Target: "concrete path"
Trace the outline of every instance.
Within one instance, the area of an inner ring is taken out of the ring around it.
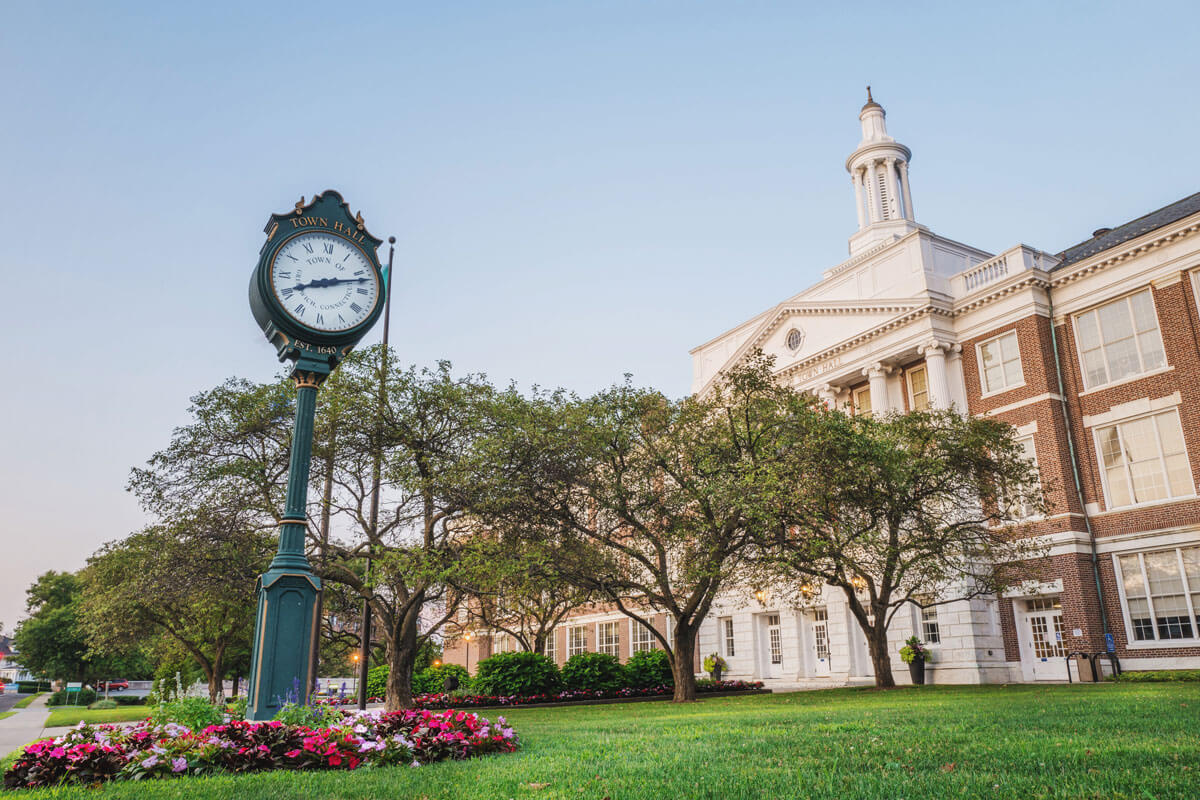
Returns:
[[[33,701],[31,705],[23,709],[15,709],[16,713],[10,717],[0,720],[0,759],[27,744],[41,737],[49,714],[46,703],[50,694],[44,694]]]

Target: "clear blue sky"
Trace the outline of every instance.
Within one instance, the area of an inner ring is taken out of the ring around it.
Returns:
[[[10,629],[22,611],[24,587],[42,570],[78,568],[93,549],[142,525],[145,519],[123,487],[129,470],[167,442],[172,427],[185,421],[189,396],[232,375],[266,380],[278,369],[247,308],[246,287],[268,214],[325,188],[338,188],[378,236],[398,236],[394,343],[419,364],[443,358],[494,378],[590,391],[627,373],[678,396],[690,387],[689,349],[808,285],[843,257],[856,220],[844,158],[859,141],[857,114],[868,82],[888,112],[889,131],[913,149],[912,186],[918,220],[945,235],[996,252],[1021,241],[1051,252],[1198,190],[1195,35],[1200,16],[1194,4],[1013,3],[869,4],[642,2],[562,3],[46,3],[8,3],[0,20],[0,301],[6,385],[0,403],[0,622]]]

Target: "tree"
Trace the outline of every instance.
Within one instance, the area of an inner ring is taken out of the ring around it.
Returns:
[[[509,634],[524,651],[543,653],[555,627],[567,614],[594,599],[596,593],[562,579],[555,565],[565,560],[548,542],[515,537],[506,539],[481,532],[464,544],[460,552],[460,568],[456,577],[457,589],[464,596],[463,607],[468,611],[468,621]]]
[[[274,536],[248,524],[240,514],[231,516],[219,509],[191,511],[105,546],[90,558],[85,572],[84,615],[89,641],[99,652],[107,652],[151,636],[165,636],[189,654],[200,667],[209,686],[210,699],[216,702],[232,661],[240,667],[249,651],[254,622],[256,581],[274,550]]]
[[[454,377],[446,361],[431,369],[403,368],[381,347],[373,347],[350,355],[322,388],[331,403],[336,403],[344,424],[332,445],[336,451],[330,503],[339,527],[329,543],[321,578],[344,584],[359,596],[368,599],[386,648],[389,671],[386,701],[389,710],[412,706],[411,675],[423,643],[436,633],[455,610],[458,596],[450,589],[458,566],[457,546],[467,529],[464,500],[474,471],[470,465],[476,455],[474,445],[485,427],[494,390],[482,376]],[[377,524],[373,524],[374,465],[380,456],[380,507]]]
[[[1024,532],[1020,519],[1045,511],[1043,495],[1036,468],[1028,462],[1008,423],[946,411],[867,417],[815,409],[790,415],[787,457],[761,478],[764,494],[775,498],[775,519],[760,526],[760,543],[774,570],[795,586],[811,581],[840,588],[867,641],[878,687],[894,686],[886,632],[896,612],[908,603],[924,606],[995,593],[1029,575],[1029,560],[1044,553]],[[936,603],[927,597],[940,592]]]
[[[481,463],[494,471],[478,480],[477,514],[515,540],[555,542],[555,570],[560,578],[607,600],[651,631],[669,655],[675,680],[675,702],[695,700],[696,636],[718,593],[738,580],[753,556],[750,522],[760,517],[751,477],[780,454],[781,417],[793,397],[772,380],[768,361],[760,358],[724,376],[710,395],[672,401],[655,391],[621,385],[582,400],[559,393],[542,393],[528,399],[507,392],[508,412],[489,437]],[[674,644],[647,621],[645,608],[663,610],[674,619]]]

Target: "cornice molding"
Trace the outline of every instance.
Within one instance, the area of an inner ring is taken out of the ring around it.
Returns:
[[[1050,284],[1052,288],[1068,284],[1094,273],[1128,260],[1142,254],[1162,247],[1175,241],[1200,231],[1200,220],[1193,220],[1192,223],[1176,230],[1164,233],[1154,238],[1123,249],[1104,258],[1100,258],[1105,251],[1085,259],[1072,267],[1070,272],[1057,276],[1052,276]]]

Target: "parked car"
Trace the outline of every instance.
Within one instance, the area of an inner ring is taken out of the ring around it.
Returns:
[[[103,691],[107,690],[112,691],[129,690],[129,681],[126,679],[114,679],[110,681],[98,681],[97,686],[97,691]]]

